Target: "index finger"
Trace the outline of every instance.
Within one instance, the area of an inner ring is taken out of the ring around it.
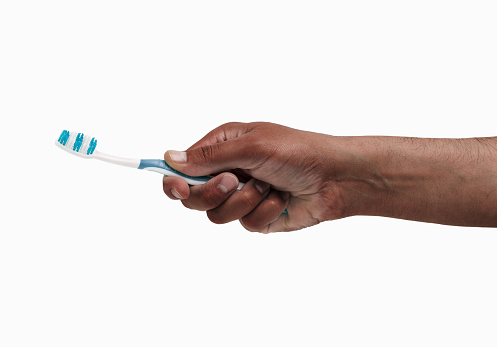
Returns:
[[[214,129],[208,133],[201,139],[187,149],[188,150],[194,149],[200,147],[211,145],[218,143],[227,141],[241,136],[249,131],[249,124],[245,123],[237,122],[230,122],[222,125]]]

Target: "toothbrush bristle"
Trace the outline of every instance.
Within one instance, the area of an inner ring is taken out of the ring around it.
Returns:
[[[80,149],[83,142],[84,134],[82,133],[78,133],[76,137],[76,139],[73,146],[73,150],[77,152],[79,152]]]
[[[86,135],[82,133],[70,132],[66,130],[63,130],[59,137],[57,142],[61,145],[66,149],[83,156],[89,156],[93,154],[97,145],[97,141],[94,137]]]
[[[89,147],[87,153],[89,155],[93,154],[93,153],[95,149],[97,144],[97,140],[94,138],[92,138],[90,142]]]
[[[58,140],[58,142],[64,145],[66,144],[69,137],[69,131],[65,130],[63,130]]]

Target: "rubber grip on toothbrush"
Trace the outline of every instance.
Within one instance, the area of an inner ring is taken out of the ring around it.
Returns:
[[[139,169],[154,171],[162,174],[168,176],[173,176],[183,178],[189,184],[193,185],[206,183],[208,181],[213,177],[209,176],[190,176],[180,172],[174,169],[167,164],[164,160],[158,159],[141,159],[138,168]]]

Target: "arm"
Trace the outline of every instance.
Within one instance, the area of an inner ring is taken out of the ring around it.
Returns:
[[[497,138],[437,139],[390,137],[333,138],[335,155],[342,157],[349,167],[355,167],[355,173],[343,178],[343,185],[348,199],[349,215],[376,215],[444,224],[468,226],[490,226],[497,227]]]
[[[164,159],[173,167],[190,175],[201,175],[225,171],[203,186],[189,187],[180,179],[164,178],[164,191],[171,198],[180,198],[186,207],[206,211],[212,222],[223,223],[238,219],[247,230],[263,232],[286,231],[304,228],[323,221],[356,215],[372,215],[456,225],[497,227],[497,138],[467,139],[431,139],[371,136],[359,137],[338,137],[302,131],[268,123],[229,123],[214,130],[185,152],[167,151]],[[241,191],[236,191],[237,178],[231,171],[249,181]],[[288,214],[281,214],[286,207]]]

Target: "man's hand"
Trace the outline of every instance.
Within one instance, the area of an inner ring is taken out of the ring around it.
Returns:
[[[330,136],[297,130],[270,123],[230,123],[219,127],[208,134],[185,152],[169,151],[165,153],[165,161],[174,168],[189,175],[196,176],[223,172],[204,185],[189,187],[182,179],[171,177],[164,177],[163,185],[165,194],[172,199],[181,199],[183,204],[189,208],[206,211],[210,220],[215,223],[225,223],[239,219],[243,226],[250,231],[268,232],[296,230],[327,220],[344,217],[344,208],[340,186],[334,179],[335,171],[329,153],[329,143]],[[238,181],[237,176],[247,182],[241,190],[237,191]],[[286,208],[289,213],[282,213]]]
[[[270,123],[228,123],[212,131],[185,152],[169,151],[165,153],[165,161],[174,168],[189,175],[196,176],[219,173],[205,185],[189,187],[181,178],[164,177],[163,188],[168,197],[181,200],[186,207],[207,212],[209,219],[215,223],[225,223],[238,219],[246,229],[265,233],[300,229],[325,221],[355,215],[374,215],[454,225],[475,226],[497,226],[497,138],[463,139],[432,139],[374,136],[352,137],[339,137],[297,130]],[[238,192],[238,179],[244,180],[247,184]]]

